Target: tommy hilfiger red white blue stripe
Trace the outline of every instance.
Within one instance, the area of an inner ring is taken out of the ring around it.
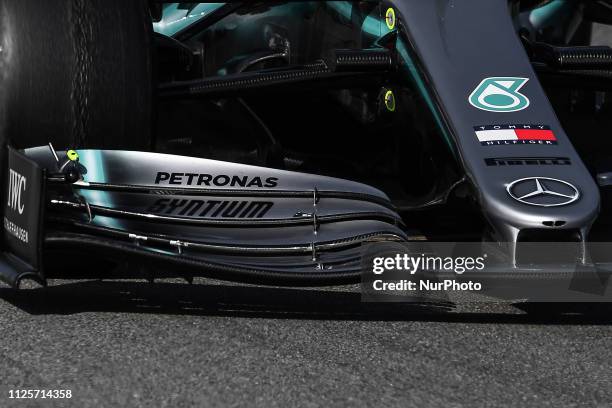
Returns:
[[[484,146],[505,145],[523,145],[527,144],[548,145],[554,145],[558,143],[555,135],[549,126],[543,125],[520,124],[514,125],[486,125],[473,127],[479,142]]]

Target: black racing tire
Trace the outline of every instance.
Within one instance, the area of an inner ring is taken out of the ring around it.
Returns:
[[[152,139],[153,98],[152,23],[147,0],[0,0],[0,135],[18,148],[44,145],[51,141],[57,149],[74,148],[95,148],[137,150],[145,150],[150,147]]]

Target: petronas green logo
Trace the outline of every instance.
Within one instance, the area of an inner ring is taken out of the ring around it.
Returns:
[[[472,93],[469,98],[470,104],[479,109],[492,112],[514,112],[522,110],[528,107],[530,102],[526,96],[519,92],[522,87],[528,82],[529,78],[509,77],[491,77],[483,80]]]

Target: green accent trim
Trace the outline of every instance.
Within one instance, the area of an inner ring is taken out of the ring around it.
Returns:
[[[389,112],[394,112],[396,108],[396,103],[395,96],[392,90],[388,90],[385,92],[384,99],[385,106]]]
[[[385,19],[386,25],[389,30],[391,30],[395,29],[396,25],[396,17],[395,10],[392,8],[388,8],[385,14]]]
[[[105,164],[100,150],[82,150],[76,154],[80,156],[80,162],[87,170],[83,177],[85,182],[107,183]],[[109,192],[98,190],[79,190],[79,193],[86,201],[91,203],[114,208],[114,204]],[[100,224],[108,227],[121,229],[122,225],[120,220],[114,218],[104,217],[96,217]]]
[[[74,150],[68,150],[67,152],[67,156],[70,161],[77,161],[79,160],[79,156],[77,152]]]
[[[555,0],[555,1],[531,11],[529,15],[529,20],[534,27],[539,28],[548,25],[553,21],[557,20],[560,16],[567,15],[573,11],[573,6],[575,6],[575,2],[564,0]]]
[[[173,3],[164,5],[162,20],[153,24],[153,30],[158,33],[168,36],[172,36],[187,27],[195,23],[227,3],[201,3],[193,8],[190,12],[188,9],[178,9],[179,3]]]

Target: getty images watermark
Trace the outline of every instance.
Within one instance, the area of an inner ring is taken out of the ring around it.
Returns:
[[[490,301],[498,299],[546,302],[612,302],[612,243],[540,242],[519,243],[477,242],[468,243],[423,241],[406,243],[392,242],[369,243],[363,246],[361,284],[362,300],[369,302],[404,302],[433,297],[446,300]]]
[[[372,265],[372,274],[377,275],[382,275],[386,272],[395,272],[407,274],[413,277],[420,271],[452,272],[460,276],[466,272],[483,271],[485,267],[486,254],[476,257],[431,256],[423,254],[415,256],[405,253],[398,253],[392,256],[382,256],[373,258]],[[482,291],[482,283],[470,281],[460,282],[454,279],[447,279],[439,280],[420,277],[419,279],[401,279],[397,281],[387,281],[383,279],[374,279],[372,288],[376,291],[446,291],[450,290],[457,291]]]

